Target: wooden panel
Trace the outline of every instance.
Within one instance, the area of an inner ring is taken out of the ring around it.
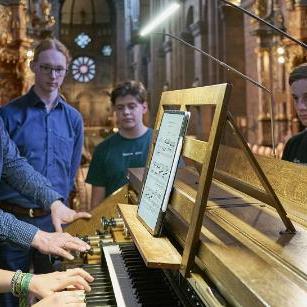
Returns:
[[[306,306],[307,296],[307,230],[303,223],[294,225],[299,232],[293,235],[280,233],[284,226],[275,211],[259,200],[253,202],[253,198],[215,180],[210,190],[208,205],[200,236],[200,242],[196,255],[196,263],[210,278],[230,304],[238,306]],[[303,202],[307,194],[307,167],[272,159],[259,157],[258,161],[271,181],[278,194],[283,196],[284,204],[288,211],[296,211],[298,207],[305,215],[307,210]],[[198,180],[197,173],[179,169],[170,205],[167,212],[165,223],[168,233],[184,248],[188,227],[194,205]],[[247,186],[254,184],[253,194],[257,189],[261,195],[259,180],[252,173],[247,161],[242,158],[239,150],[231,148],[224,150],[218,162],[218,169],[235,176],[236,180]],[[238,194],[247,204],[243,207],[228,202],[238,200]],[[221,187],[222,193],[213,190],[213,186]],[[225,207],[220,205],[227,200]]]
[[[201,298],[205,306],[216,307],[225,307],[225,302],[219,298],[216,297],[216,293],[213,292],[210,283],[208,284],[204,278],[204,275],[202,275],[195,273],[191,273],[191,277],[188,280],[196,292]]]
[[[185,183],[178,179],[174,182],[174,186],[172,194],[168,205],[175,209],[173,210],[181,211],[181,210],[185,212],[180,212],[184,215],[188,215],[188,219],[190,222],[192,212],[191,208],[193,208],[195,201],[197,191],[193,189]]]
[[[155,125],[155,128],[159,127],[164,110],[163,105],[179,105],[182,110],[185,105],[189,106],[210,105],[216,105],[217,102],[223,101],[227,84],[219,84],[217,85],[207,86],[195,88],[186,89],[170,91],[163,92],[161,98],[159,108],[157,114]]]
[[[239,208],[234,208],[229,212],[224,208],[213,210],[208,210],[205,217],[200,237],[201,240],[197,254],[197,265],[204,270],[225,297],[227,301],[236,306],[306,306],[307,293],[306,260],[307,256],[303,241],[307,239],[307,230],[295,224],[300,234],[294,236],[280,235],[279,231],[283,226],[278,216],[271,211],[261,207],[249,206],[250,210]],[[168,212],[166,219],[168,231],[175,237],[177,242],[184,246],[189,222],[172,210]]]
[[[186,89],[170,91],[166,91],[162,93],[160,104],[163,105],[207,105],[205,104],[211,105],[215,105],[217,101],[222,101],[227,85],[225,84],[219,84],[217,85],[207,86],[195,88]]]
[[[225,172],[216,170],[214,173],[214,177],[224,183],[242,192],[252,196],[268,204],[273,205],[272,199],[269,196],[269,195],[255,186],[251,185],[236,178],[232,176]]]
[[[145,168],[130,168],[128,169],[129,187],[131,188],[139,194],[140,194],[142,187],[142,182],[144,174]]]
[[[126,237],[124,233],[123,228],[113,228],[115,229],[111,229],[112,237],[116,243],[131,243],[131,239],[130,237]]]
[[[117,210],[116,205],[120,202],[127,202],[127,198],[128,190],[126,185],[121,188],[112,194],[103,201],[100,205],[93,209],[90,213],[92,214],[92,218],[88,220],[84,219],[78,220],[72,223],[65,228],[65,232],[67,232],[73,235],[94,235],[97,230],[101,230],[101,217],[108,217],[108,218],[117,216]]]
[[[190,138],[191,137],[185,137],[182,153],[183,156],[202,164],[204,162],[206,154],[207,148],[207,144],[206,142]]]
[[[154,237],[151,235],[137,218],[137,206],[124,204],[117,204],[121,215],[124,220],[126,225],[129,230],[134,242],[143,258],[146,265],[151,268],[176,269],[180,269],[181,257],[178,252],[166,237]]]
[[[256,156],[259,164],[263,170],[277,195],[280,199],[289,216],[302,224],[307,225],[307,208],[305,205],[307,202],[307,167],[303,165],[288,162],[273,158],[258,156]],[[223,146],[219,149],[219,154],[216,166],[217,170],[224,172],[229,176],[234,178],[233,182],[237,184],[236,188],[240,188],[240,179],[242,182],[241,186],[249,184],[253,190],[257,189],[261,192],[261,186],[259,181],[249,165],[241,150],[234,148]],[[243,188],[246,193],[248,193],[248,189],[246,185],[246,189]],[[218,180],[222,180],[221,176]]]
[[[169,202],[169,206],[176,211],[188,221],[190,221],[191,216],[190,215],[195,202],[197,192],[198,176],[197,172],[193,169],[188,168],[178,169],[178,171]],[[209,193],[209,198],[207,206],[208,210],[215,207],[231,206],[238,206],[242,207],[246,204],[261,204],[260,202],[247,195],[243,195],[239,192],[216,180],[214,180]],[[144,168],[140,168],[136,169],[129,169],[130,184],[130,188],[134,190],[138,196],[141,192],[141,183],[144,172]]]

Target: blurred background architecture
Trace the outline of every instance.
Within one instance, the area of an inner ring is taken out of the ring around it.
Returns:
[[[217,83],[230,82],[233,86],[230,109],[241,131],[245,136],[255,152],[262,154],[269,154],[272,141],[271,134],[270,96],[265,92],[195,51],[182,45],[177,41],[162,35],[152,35],[147,38],[140,38],[138,32],[147,21],[165,8],[171,1],[165,0],[0,0],[0,104],[4,104],[13,98],[25,93],[32,84],[33,78],[28,65],[33,55],[33,48],[38,40],[50,36],[57,37],[67,45],[72,55],[72,60],[66,80],[62,88],[62,95],[83,114],[85,126],[85,149],[89,158],[95,145],[116,128],[116,121],[113,115],[108,94],[117,82],[128,79],[140,80],[148,87],[150,111],[147,122],[153,124],[162,91],[209,85]],[[274,93],[275,101],[273,107],[276,130],[275,140],[280,149],[288,137],[302,129],[293,107],[287,82],[289,71],[295,66],[306,61],[306,50],[250,17],[218,0],[180,0],[181,7],[173,16],[160,26],[159,32],[174,34],[232,66],[243,73],[258,81]],[[234,2],[304,42],[307,42],[307,0],[243,0]],[[205,139],[211,122],[211,111],[207,109],[193,109],[189,134]]]

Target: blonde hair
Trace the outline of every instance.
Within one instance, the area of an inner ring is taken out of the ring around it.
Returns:
[[[40,53],[46,50],[53,49],[54,49],[60,52],[65,56],[67,63],[68,66],[71,60],[71,57],[69,52],[65,45],[63,44],[58,40],[54,38],[48,38],[39,42],[37,46],[36,46],[34,50],[34,55],[33,60],[35,63],[38,59]]]

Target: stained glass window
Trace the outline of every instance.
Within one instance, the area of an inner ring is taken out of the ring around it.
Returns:
[[[72,74],[74,79],[80,82],[88,82],[92,80],[94,78],[96,70],[95,66],[95,62],[93,59],[86,56],[82,56],[73,60],[72,65]]]
[[[103,55],[106,56],[111,56],[112,50],[111,46],[109,45],[105,45],[101,48],[103,49],[101,50]]]
[[[83,32],[81,33],[76,37],[74,41],[75,41],[75,42],[79,47],[84,48],[91,42],[91,38],[88,36],[90,35],[88,35]]]

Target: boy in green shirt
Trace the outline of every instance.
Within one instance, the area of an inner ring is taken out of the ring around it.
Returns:
[[[141,82],[133,81],[127,81],[118,85],[111,93],[111,101],[116,114],[119,131],[106,139],[96,147],[92,159],[87,177],[86,182],[92,185],[92,190],[91,207],[93,208],[100,204],[104,198],[108,196],[127,182],[127,168],[144,167],[146,163],[149,146],[151,142],[152,130],[143,124],[143,115],[148,111],[148,105],[146,101],[147,94],[145,88]]]

